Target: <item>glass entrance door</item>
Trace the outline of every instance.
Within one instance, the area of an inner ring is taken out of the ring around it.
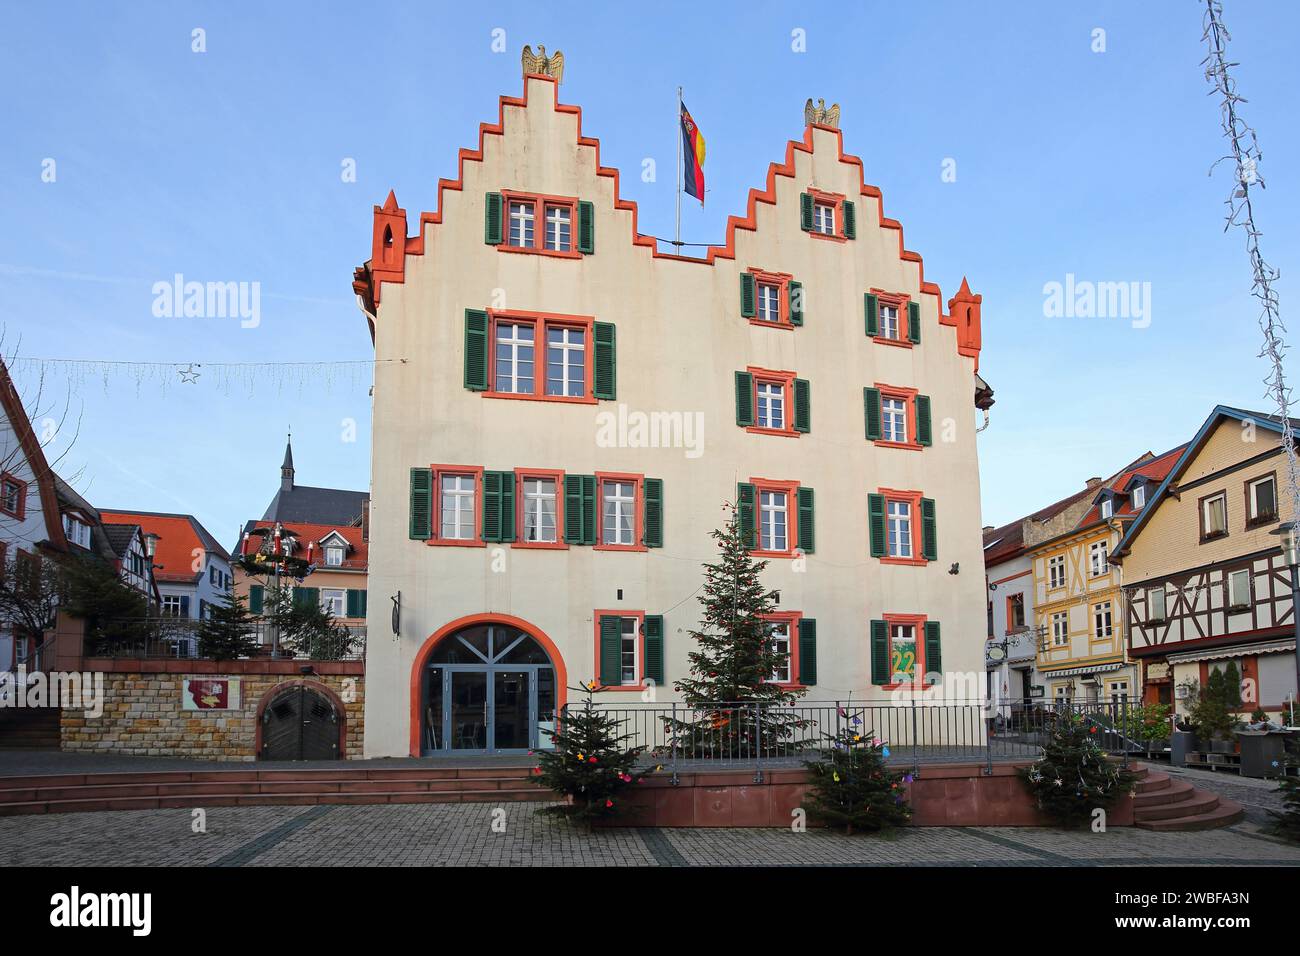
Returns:
[[[449,742],[452,750],[484,750],[488,749],[489,729],[488,687],[486,671],[452,671],[450,675],[451,681],[451,691],[447,704],[450,711],[450,727]]]
[[[531,717],[531,674],[527,671],[494,671],[491,739],[491,748],[496,750],[529,749],[532,723]]]

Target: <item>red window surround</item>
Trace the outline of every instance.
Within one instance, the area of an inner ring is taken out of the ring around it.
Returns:
[[[893,307],[897,309],[898,321],[898,338],[888,338],[883,333],[883,320],[878,326],[878,333],[873,339],[875,343],[912,349],[913,344],[908,337],[908,315],[910,299],[910,295],[903,293],[895,293],[873,287],[869,291],[877,295],[879,307]]]
[[[483,467],[448,464],[431,464],[430,468],[432,472],[433,484],[431,508],[432,533],[426,544],[433,546],[483,547],[486,546],[481,537],[483,496]],[[446,475],[474,477],[474,513],[473,536],[469,539],[445,539],[441,538],[442,526],[442,478]]]
[[[751,267],[748,271],[755,277],[755,304],[756,314],[748,320],[751,324],[766,328],[775,328],[794,329],[790,317],[789,283],[793,278],[792,274],[770,272]],[[774,287],[778,290],[778,322],[772,322],[759,318],[757,305],[763,286]]]
[[[790,558],[795,556],[798,540],[798,506],[797,497],[798,481],[785,481],[751,477],[748,482],[754,486],[754,526],[758,547],[751,549],[751,554],[758,557]],[[786,493],[786,551],[765,550],[762,545],[762,495],[764,491]]]
[[[578,200],[573,197],[564,197],[502,190],[502,241],[496,248],[502,252],[532,254],[563,258],[581,258],[582,254],[577,250],[578,230]],[[569,251],[545,249],[545,217],[547,209],[556,207],[569,209],[570,236]],[[509,245],[510,227],[510,204],[523,202],[531,205],[534,217],[533,244],[529,246],[513,246]]]
[[[835,233],[830,235],[821,233],[814,229],[809,230],[809,235],[818,239],[836,242],[845,242],[843,214],[843,204],[847,197],[843,194],[826,192],[809,186],[806,191],[812,198],[815,205],[832,206],[835,225]]]
[[[753,376],[751,394],[753,403],[755,420],[758,421],[758,384],[777,384],[783,387],[783,428],[777,429],[755,425],[747,426],[745,431],[757,434],[777,435],[798,438],[802,433],[794,430],[794,408],[793,383],[796,376],[796,372],[781,370],[771,370],[750,366],[745,370]]]
[[[28,489],[27,483],[8,472],[0,473],[0,512],[20,520],[25,519],[27,493]],[[15,510],[11,510],[4,504],[10,496],[11,487],[17,489],[17,504]]]
[[[492,398],[584,404],[598,404],[593,392],[594,382],[594,317],[509,310],[489,310],[488,349],[488,390],[481,393],[486,397]],[[496,345],[498,324],[531,325],[534,330],[533,391],[528,393],[500,392],[496,390]],[[580,396],[546,395],[547,356],[547,330],[552,328],[574,328],[584,330],[584,394]]]
[[[920,690],[925,688],[925,624],[928,617],[918,614],[893,614],[887,613],[881,616],[886,623],[889,645],[888,657],[891,678],[894,672],[893,663],[893,629],[895,625],[910,625],[914,627],[916,660],[913,669],[913,679],[912,683],[894,682],[885,685],[885,689],[907,688]]]
[[[788,665],[790,680],[785,682],[777,682],[779,686],[790,689],[803,689],[804,685],[798,681],[799,671],[799,629],[802,618],[802,612],[796,611],[782,611],[764,615],[764,619],[776,623],[781,623],[789,625],[789,642]]]
[[[881,401],[892,399],[904,401],[906,410],[906,423],[908,442],[898,442],[878,438],[873,444],[884,447],[897,448],[919,451],[923,450],[917,439],[916,397],[919,391],[915,388],[899,387],[877,382],[873,385],[880,393]],[[883,431],[883,407],[882,409],[882,433]]]
[[[631,473],[599,472],[595,473],[596,483],[596,527],[597,533],[595,550],[640,552],[648,550],[643,543],[644,503],[644,475]],[[633,543],[629,545],[604,544],[605,485],[606,481],[629,482],[633,484]]]
[[[921,566],[928,563],[922,555],[922,543],[921,500],[924,493],[920,491],[880,488],[876,491],[884,498],[885,516],[886,554],[878,559],[882,563],[909,566]],[[888,555],[889,541],[889,502],[907,502],[910,506],[910,531],[909,535],[912,557],[908,558]]]
[[[598,609],[593,611],[594,650],[593,663],[593,671],[597,676],[594,680],[600,692],[639,692],[647,689],[645,671],[646,666],[644,624],[645,612],[641,610],[613,609]],[[607,686],[599,683],[601,653],[600,638],[600,620],[601,616],[613,616],[623,618],[635,618],[637,622],[637,637],[638,673],[640,678],[636,684]]]
[[[516,498],[515,533],[516,540],[511,547],[518,548],[546,550],[567,549],[568,545],[564,538],[564,472],[559,470],[539,469],[515,469],[516,479],[515,499]],[[555,514],[556,520],[556,542],[530,542],[523,540],[525,500],[524,491],[524,481],[532,478],[554,479],[556,490]]]

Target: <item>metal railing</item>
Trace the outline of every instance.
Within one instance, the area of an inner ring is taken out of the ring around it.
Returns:
[[[199,629],[202,622],[193,619],[163,617],[149,620],[138,635],[107,638],[87,638],[86,656],[116,659],[174,659],[197,660],[206,659],[199,652]],[[259,621],[250,630],[258,645],[257,652],[244,658],[263,659],[327,660],[331,661],[364,659],[367,633],[366,625],[336,625],[331,632],[308,635],[294,635],[283,631],[277,636],[274,626],[265,621]]]
[[[1126,765],[1128,755],[1143,749],[1123,733],[1130,707],[1126,700],[1107,702],[932,701],[925,698],[863,703],[852,701],[797,701],[786,705],[746,702],[641,704],[593,703],[593,708],[616,719],[626,747],[644,747],[643,759],[677,773],[688,770],[753,769],[757,781],[765,768],[800,767],[804,761],[817,759],[844,730],[884,743],[889,763],[919,770],[926,765],[978,762],[991,775],[994,762],[1036,760],[1057,724],[1068,714],[1081,715],[1104,751],[1120,756]],[[566,704],[561,717],[580,707],[584,704]]]

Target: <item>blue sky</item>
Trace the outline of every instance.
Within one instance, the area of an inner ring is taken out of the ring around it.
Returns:
[[[292,425],[299,483],[364,489],[369,481],[369,404],[365,374],[269,370],[222,390],[213,363],[368,360],[371,344],[350,290],[351,269],[368,257],[372,208],[392,187],[411,215],[435,207],[437,178],[455,175],[456,149],[476,144],[478,122],[496,119],[498,94],[519,94],[518,52],[524,43],[562,49],[567,61],[561,100],[583,107],[585,131],[601,138],[603,162],[623,169],[623,195],[638,202],[645,232],[672,234],[677,84],[708,141],[706,208],[684,204],[686,240],[712,242],[802,127],[802,104],[809,95],[840,103],[845,140],[947,298],[965,275],[984,298],[984,372],[998,398],[980,447],[985,524],[999,524],[1066,494],[1148,450],[1160,452],[1189,438],[1216,402],[1261,407],[1264,371],[1242,235],[1221,228],[1229,170],[1206,176],[1224,146],[1201,66],[1201,4],[1172,0],[1148,3],[914,3],[825,4],[751,3],[715,11],[697,3],[609,4],[570,15],[528,4],[9,3],[0,60],[6,119],[0,163],[0,316],[8,354],[82,359],[208,363],[197,384],[130,374],[46,376],[47,396],[73,391],[81,432],[69,451],[67,426],[52,449],[97,506],[193,512],[227,544],[245,518],[259,516],[275,491],[285,432]],[[1265,255],[1280,270],[1284,318],[1297,254],[1300,71],[1294,67],[1300,5],[1225,2],[1237,77],[1265,153],[1257,208]],[[1125,319],[1044,318],[1043,285],[1070,275],[1090,281],[1151,283],[1151,326],[1138,329]],[[154,317],[152,285],[179,273],[191,280],[261,282],[261,321]],[[659,181],[645,184],[637,174],[645,157],[657,160]],[[206,30],[206,53],[191,52],[193,28]],[[343,160],[356,160],[357,182],[341,181]],[[506,53],[491,52],[495,28],[506,30]],[[30,395],[35,373],[20,364],[18,382]],[[1106,52],[1092,52],[1094,28],[1105,29]],[[56,160],[56,182],[42,182],[42,163]],[[956,160],[956,182],[940,177],[945,159]],[[792,51],[792,31],[802,29],[807,52]]]

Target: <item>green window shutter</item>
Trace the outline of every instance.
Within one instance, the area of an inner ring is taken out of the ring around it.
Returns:
[[[817,655],[816,620],[809,618],[803,618],[798,623],[799,672],[796,678],[799,683],[808,686],[814,686],[817,682]]]
[[[615,400],[617,375],[616,354],[616,331],[613,323],[595,322],[594,327],[594,398]]]
[[[597,478],[593,475],[583,475],[581,483],[582,489],[581,496],[582,532],[583,538],[582,543],[586,545],[595,545],[597,541],[597,524],[596,520],[597,496]]]
[[[263,610],[265,588],[261,585],[252,585],[249,589],[249,598],[248,605],[250,613],[255,614],[261,614]]]
[[[585,254],[594,254],[594,204],[588,201],[579,201],[578,206],[578,252]]]
[[[740,533],[743,541],[747,547],[752,548],[756,546],[756,498],[754,485],[749,483],[739,483],[738,488],[738,517]]]
[[[736,371],[735,376],[736,421],[738,426],[746,427],[754,425],[754,403],[753,380],[751,373]]]
[[[465,341],[464,380],[465,388],[472,390],[486,390],[488,386],[488,333],[489,319],[486,311],[470,309],[465,309]]]
[[[360,617],[366,617],[368,612],[368,590],[364,589],[360,589],[358,593],[360,598]]]
[[[843,224],[843,233],[846,239],[856,239],[856,215],[855,204],[850,200],[844,200],[842,214]]]
[[[930,446],[932,442],[931,409],[931,404],[929,396],[918,394],[915,399],[916,426],[918,443],[923,446]]]
[[[789,314],[790,324],[794,326],[802,326],[804,322],[804,314],[802,284],[791,279],[787,284],[787,291],[789,306]]]
[[[319,589],[315,588],[298,586],[294,588],[292,602],[294,606],[302,608],[320,607]]]
[[[661,479],[646,478],[643,483],[644,517],[643,544],[647,547],[662,547],[663,541],[663,483]]]
[[[801,228],[803,231],[808,232],[812,230],[813,222],[813,213],[814,201],[812,195],[808,193],[801,193],[800,198],[800,206]]]
[[[937,534],[935,508],[935,503],[933,499],[921,498],[922,533],[922,556],[929,561],[937,561]]]
[[[881,397],[879,389],[864,387],[864,395],[865,431],[867,440],[872,441],[880,440],[882,433],[881,408]]]
[[[890,670],[888,632],[887,622],[880,620],[872,620],[870,626],[870,633],[871,683],[878,686],[890,684]]]
[[[920,310],[918,302],[912,301],[908,305],[908,339],[913,343],[919,343],[921,340]]]
[[[940,682],[942,678],[942,663],[941,650],[940,623],[936,621],[926,621],[925,626],[925,642],[924,646],[925,684],[935,684]],[[934,678],[929,675],[939,675]]]
[[[432,471],[427,468],[411,468],[410,473],[410,497],[409,538],[416,540],[428,540],[431,536],[432,506]]]
[[[875,557],[883,557],[886,553],[886,525],[884,496],[879,494],[868,494],[869,512],[869,522],[870,556]]]
[[[879,333],[879,303],[878,296],[873,293],[865,293],[864,298],[865,330],[867,337],[876,337]]]
[[[663,686],[665,682],[664,657],[664,623],[662,615],[646,615],[644,619],[645,663],[645,676],[657,686]]]
[[[742,317],[753,318],[757,316],[756,301],[756,282],[753,274],[746,272],[740,275],[740,288],[741,310]]]
[[[347,589],[346,596],[346,616],[350,618],[355,618],[363,616],[363,612],[361,606],[361,602],[365,592],[357,589]]]
[[[806,433],[811,430],[810,385],[808,380],[795,378],[793,382],[794,430],[800,432]]]
[[[485,195],[485,244],[498,245],[503,242],[503,214],[504,200],[502,194],[488,191]]]
[[[515,540],[514,518],[515,506],[515,476],[513,471],[485,471],[483,477],[484,494],[482,532],[484,542],[510,542]]]
[[[808,554],[814,553],[815,538],[814,505],[814,492],[812,488],[800,486],[797,490],[797,517],[798,525],[797,529],[798,547],[803,553]]]
[[[600,645],[599,678],[601,684],[605,686],[617,686],[621,684],[621,618],[614,616],[600,616],[599,621]]]

